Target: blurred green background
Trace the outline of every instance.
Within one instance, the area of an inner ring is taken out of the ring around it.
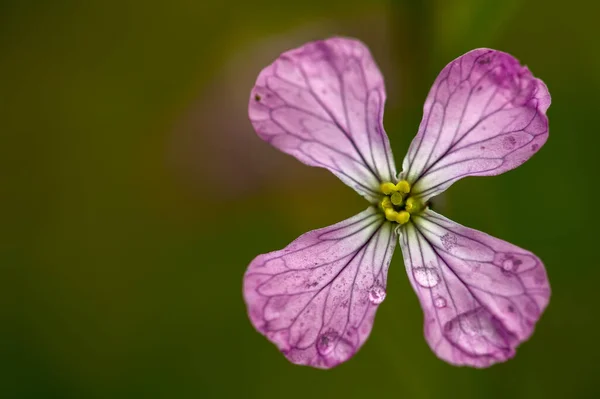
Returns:
[[[593,199],[598,194],[600,55],[600,3],[589,1],[510,0],[366,1],[216,1],[0,0],[0,218],[0,398],[355,398],[378,397],[411,398],[565,398],[599,398],[599,268]],[[471,178],[458,182],[439,200],[438,209],[452,219],[530,249],[545,261],[553,289],[553,297],[531,340],[521,346],[515,359],[485,370],[451,367],[436,358],[423,340],[421,309],[407,281],[399,250],[391,265],[387,299],[379,310],[371,338],[352,360],[328,372],[291,365],[249,324],[241,293],[242,275],[253,256],[283,247],[303,232],[335,223],[364,209],[367,203],[326,171],[305,166],[257,139],[247,118],[247,98],[258,72],[283,51],[332,34],[358,37],[370,47],[385,76],[389,95],[384,122],[399,163],[418,127],[424,98],[436,75],[448,61],[475,47],[493,47],[512,53],[547,83],[554,101],[549,111],[550,139],[540,153],[522,167],[496,178]]]

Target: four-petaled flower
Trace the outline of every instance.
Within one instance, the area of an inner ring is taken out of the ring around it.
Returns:
[[[402,250],[407,274],[424,310],[424,331],[427,342],[438,357],[453,364],[486,367],[513,357],[517,346],[529,337],[549,300],[550,289],[543,263],[534,254],[481,232],[460,225],[430,210],[427,201],[464,176],[493,176],[520,166],[544,144],[548,136],[548,123],[545,113],[551,102],[546,86],[509,54],[489,49],[476,49],[452,61],[440,72],[425,102],[423,120],[403,162],[403,171],[397,175],[388,139],[382,124],[385,95],[383,78],[364,43],[352,39],[334,38],[307,44],[287,52],[260,73],[250,96],[249,117],[258,135],[278,149],[292,155],[307,165],[325,167],[372,203],[366,210],[340,223],[303,234],[284,249],[259,256],[252,261],[244,277],[244,295],[251,323],[280,349],[291,362],[327,369],[349,359],[369,337],[378,305],[385,299],[388,268],[398,239]]]

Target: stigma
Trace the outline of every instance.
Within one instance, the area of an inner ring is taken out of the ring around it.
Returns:
[[[379,204],[379,205],[387,220],[403,225],[409,222],[411,215],[421,212],[424,208],[422,203],[414,197],[410,197],[411,186],[406,180],[402,180],[397,183],[385,182],[380,185],[380,190],[383,195],[383,197]]]

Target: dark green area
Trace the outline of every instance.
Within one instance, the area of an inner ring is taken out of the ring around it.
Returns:
[[[4,0],[0,2],[0,316],[0,398],[388,398],[591,398],[600,396],[598,380],[600,280],[596,226],[600,221],[592,202],[598,192],[600,57],[600,6],[592,1],[442,0],[434,1],[198,1]],[[242,273],[254,255],[281,248],[307,230],[332,224],[364,209],[367,204],[328,172],[304,166],[258,140],[247,119],[246,105],[256,74],[282,51],[334,33],[358,37],[369,45],[386,77],[388,94],[385,123],[399,165],[419,124],[423,100],[438,71],[452,59],[475,47],[492,47],[512,53],[547,83],[554,100],[549,111],[551,137],[540,153],[520,168],[495,178],[469,178],[454,185],[435,208],[454,220],[530,249],[545,261],[553,290],[552,300],[532,339],[520,347],[515,360],[484,370],[451,367],[436,358],[423,339],[421,310],[407,280],[399,250],[391,264],[387,299],[381,306],[371,338],[355,358],[334,370],[322,371],[291,365],[249,324],[241,294]]]

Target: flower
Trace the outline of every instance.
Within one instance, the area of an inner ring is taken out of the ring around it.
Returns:
[[[376,310],[385,298],[388,268],[398,240],[403,254],[407,274],[424,310],[424,336],[436,356],[452,364],[485,367],[514,357],[517,345],[529,338],[549,300],[550,290],[544,266],[537,256],[512,244],[458,224],[429,209],[427,201],[464,176],[494,176],[521,165],[542,147],[548,136],[548,122],[545,113],[551,102],[545,83],[536,78],[511,55],[490,49],[475,49],[449,63],[438,76],[426,100],[422,122],[397,175],[392,152],[382,124],[385,95],[383,78],[365,45],[354,39],[333,38],[310,43],[285,53],[260,73],[250,96],[249,117],[259,137],[308,165],[327,168],[371,203],[365,211],[334,225],[305,233],[282,250],[257,256],[250,264],[244,277],[244,296],[252,324],[281,350],[291,362],[321,368],[331,368],[349,359],[367,340],[373,325]]]

